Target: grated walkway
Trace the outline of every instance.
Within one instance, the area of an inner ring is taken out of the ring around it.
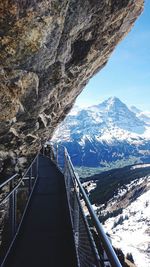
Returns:
[[[5,267],[77,267],[73,235],[70,218],[64,181],[64,177],[63,176],[50,159],[40,154],[39,165],[39,176],[27,211],[22,225],[16,241],[13,247],[6,263],[5,262]]]

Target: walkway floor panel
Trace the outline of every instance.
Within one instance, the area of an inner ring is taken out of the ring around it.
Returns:
[[[40,155],[39,166],[39,177],[32,196],[31,200],[17,239],[5,265],[5,267],[76,267],[76,259],[73,236],[70,219],[64,181],[64,177],[56,167],[50,160],[49,158]]]

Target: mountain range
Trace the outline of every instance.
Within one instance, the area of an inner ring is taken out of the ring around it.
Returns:
[[[150,162],[150,113],[143,112],[132,105],[131,109],[116,97],[110,97],[105,101],[97,105],[82,109],[75,106],[71,112],[66,118],[63,123],[60,124],[55,133],[52,140],[67,147],[72,160],[75,166],[98,167],[103,170],[111,168],[123,166],[136,163],[146,163]]]

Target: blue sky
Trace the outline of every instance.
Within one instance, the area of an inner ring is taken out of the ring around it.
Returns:
[[[131,31],[125,38],[116,48],[112,54],[106,66],[96,75],[91,79],[78,98],[75,105],[84,106],[88,106],[100,103],[102,101],[112,96],[118,97],[129,106],[134,105],[141,109],[150,111],[150,0],[145,1],[145,6],[144,11],[140,17],[139,17]]]

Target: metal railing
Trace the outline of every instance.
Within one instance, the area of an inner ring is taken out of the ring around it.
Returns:
[[[14,175],[1,184],[0,185],[0,227],[0,266],[2,267],[9,252],[18,233],[30,199],[33,190],[38,176],[38,161],[39,155],[38,153],[33,161],[30,166],[22,177],[18,174]]]
[[[66,149],[62,146],[53,145],[51,144],[48,149],[43,149],[43,153],[51,158],[64,175],[67,195],[72,226],[74,235],[75,245],[78,262],[78,267],[122,267],[114,251],[112,246],[99,221],[91,205],[78,176],[73,167],[70,157]],[[1,219],[0,224],[2,225],[0,233],[0,243],[1,267],[2,267],[7,257],[20,228],[32,193],[38,177],[38,154],[22,178],[18,174],[14,175],[6,181],[0,185],[0,211]]]
[[[77,173],[75,171],[73,166],[69,155],[66,148],[60,145],[51,144],[50,153],[51,159],[53,160],[64,175],[69,206],[72,224],[74,235],[75,242],[78,261],[78,265],[81,267],[120,267],[122,266],[114,250],[108,237],[105,233],[101,224],[97,216],[94,211],[87,195],[81,183]]]

